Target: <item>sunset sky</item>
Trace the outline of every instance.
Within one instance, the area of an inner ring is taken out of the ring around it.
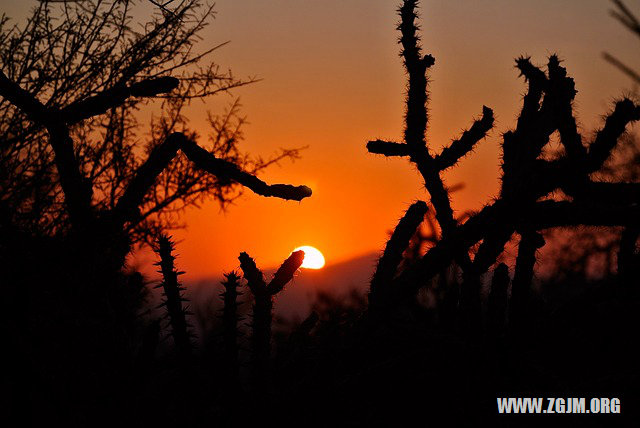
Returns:
[[[179,263],[188,280],[217,275],[237,267],[239,251],[247,251],[264,267],[279,264],[296,246],[313,245],[323,252],[329,265],[384,248],[388,232],[413,200],[426,197],[420,177],[407,160],[368,155],[364,146],[370,138],[397,139],[401,138],[405,81],[395,27],[397,1],[381,0],[217,0],[217,17],[203,34],[202,49],[228,40],[232,42],[210,57],[239,77],[257,76],[263,80],[202,104],[195,102],[189,114],[192,126],[205,135],[205,109],[218,112],[238,96],[249,121],[241,149],[265,157],[282,147],[309,146],[301,160],[271,168],[260,177],[268,181],[309,185],[314,196],[299,203],[259,197],[249,191],[224,213],[214,201],[187,212],[183,219],[188,228],[174,233],[179,244]],[[601,58],[605,50],[639,69],[638,40],[607,14],[611,4],[604,0],[536,1],[483,0],[449,1],[421,1],[423,47],[437,59],[431,71],[429,143],[436,151],[456,137],[480,114],[483,104],[493,108],[497,120],[495,130],[461,164],[446,174],[447,184],[465,183],[465,189],[454,194],[455,210],[478,209],[496,193],[499,174],[499,142],[501,133],[514,126],[525,85],[514,68],[514,58],[525,53],[541,65],[549,54],[557,52],[576,81],[579,118],[584,130],[592,130],[611,106],[612,100],[632,90],[631,81]],[[3,10],[10,16],[23,17],[24,6],[19,0],[3,1]],[[151,260],[141,256],[143,269]]]

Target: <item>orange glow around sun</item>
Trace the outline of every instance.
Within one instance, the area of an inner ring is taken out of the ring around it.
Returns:
[[[313,269],[319,269],[325,266],[325,259],[323,255],[319,250],[314,247],[310,246],[300,246],[293,251],[303,250],[305,254],[304,260],[301,266],[302,268]]]

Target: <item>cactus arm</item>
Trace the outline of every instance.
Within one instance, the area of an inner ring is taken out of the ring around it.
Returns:
[[[625,98],[617,102],[613,112],[606,118],[604,127],[598,131],[594,140],[589,147],[588,156],[588,160],[586,168],[588,173],[596,171],[601,168],[604,163],[609,157],[619,138],[625,131],[626,127],[629,123],[640,119],[640,106],[635,105],[631,100]]]
[[[404,296],[414,295],[422,284],[434,276],[453,260],[456,250],[460,248],[469,248],[483,238],[487,230],[496,224],[510,224],[509,228],[513,230],[528,226],[537,231],[551,228],[578,225],[603,226],[632,225],[640,225],[640,194],[635,201],[627,204],[601,204],[596,201],[553,201],[549,200],[536,202],[522,218],[515,218],[513,213],[505,203],[497,202],[487,206],[459,227],[455,233],[438,241],[415,265],[401,273],[394,282],[399,285],[393,288]]]
[[[516,67],[528,83],[528,88],[523,100],[523,107],[520,115],[518,119],[518,124],[532,120],[538,111],[541,98],[542,98],[543,90],[547,85],[548,81],[544,72],[532,64],[529,57],[520,57],[516,59]]]
[[[422,201],[418,201],[411,205],[394,230],[391,237],[387,243],[383,254],[378,261],[377,267],[370,283],[370,288],[369,299],[370,303],[374,302],[379,295],[384,295],[397,271],[398,266],[401,262],[404,250],[407,248],[410,240],[423,220],[428,208],[426,203]]]
[[[571,101],[575,96],[576,93],[574,81],[566,75],[566,69],[560,66],[557,58],[555,55],[550,58],[548,66],[549,70],[549,74],[552,81],[561,81],[561,85],[555,85],[550,88],[551,92],[559,90],[563,92],[559,97],[565,101],[557,103],[555,107],[555,113],[558,131],[560,135],[560,140],[566,151],[567,157],[580,161],[586,156],[587,152],[582,142],[582,138],[578,131],[576,120],[574,116]]]
[[[240,264],[244,277],[247,281],[247,285],[254,296],[265,294],[266,290],[266,283],[262,271],[257,266],[253,258],[250,257],[246,252],[242,252],[239,257]]]
[[[494,122],[493,111],[489,108],[483,105],[483,114],[481,119],[475,121],[469,130],[464,131],[460,139],[454,140],[448,147],[444,148],[440,154],[435,157],[435,167],[439,170],[443,170],[453,166],[463,157],[474,148],[477,143],[485,137],[490,129],[492,129]]]
[[[305,254],[302,250],[294,252],[287,258],[276,272],[273,279],[272,279],[267,288],[270,295],[274,295],[280,292],[288,282],[292,280],[295,273],[299,268],[303,262]]]
[[[417,33],[418,28],[415,22],[417,15],[415,9],[417,5],[415,1],[405,1],[399,10],[401,20],[398,28],[401,33],[400,43],[402,47],[401,53],[406,70],[409,76],[409,86],[407,94],[407,108],[405,118],[406,123],[405,134],[405,142],[415,150],[419,148],[426,148],[425,135],[428,121],[427,106],[428,99],[426,90],[428,81],[425,71],[435,63],[435,59],[430,55],[422,56]]]

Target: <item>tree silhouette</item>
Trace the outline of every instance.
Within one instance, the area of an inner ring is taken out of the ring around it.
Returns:
[[[208,115],[212,133],[204,145],[199,133],[190,129],[184,111],[190,101],[207,97],[250,83],[256,79],[239,79],[205,58],[224,44],[196,52],[198,36],[214,15],[213,6],[193,0],[155,5],[149,21],[141,25],[134,23],[130,13],[134,3],[128,1],[108,2],[98,0],[89,2],[39,3],[24,26],[11,26],[6,16],[0,20],[0,111],[3,117],[0,127],[0,198],[4,221],[19,229],[43,236],[103,236],[124,235],[124,243],[116,258],[121,259],[130,243],[153,240],[161,229],[179,226],[176,214],[188,206],[213,198],[223,205],[236,198],[242,185],[261,195],[300,200],[312,194],[305,186],[268,185],[254,175],[266,167],[285,158],[297,158],[298,150],[285,150],[269,159],[253,158],[239,149],[244,119],[240,115],[237,101],[222,115]],[[140,110],[154,112],[148,136],[143,135]]]
[[[0,260],[4,295],[10,300],[22,303],[5,310],[0,323],[13,359],[25,363],[25,379],[46,370],[48,378],[35,380],[38,391],[64,384],[64,392],[55,396],[55,413],[73,413],[80,425],[90,425],[96,407],[125,409],[132,392],[123,385],[133,380],[132,368],[148,374],[158,345],[159,323],[140,318],[147,297],[145,279],[122,268],[133,244],[154,241],[162,231],[179,225],[176,215],[185,208],[213,198],[225,206],[246,187],[263,196],[299,201],[311,195],[309,187],[266,183],[255,175],[279,160],[298,157],[298,150],[285,150],[268,159],[251,157],[239,149],[244,121],[236,101],[222,115],[209,115],[210,135],[207,141],[187,125],[186,108],[192,100],[202,100],[256,80],[239,79],[205,58],[222,45],[198,51],[196,42],[213,15],[213,6],[190,0],[153,5],[151,18],[141,25],[132,20],[133,1],[92,1],[37,4],[24,26],[12,26],[6,17],[0,18]],[[184,356],[191,354],[169,240],[161,238],[159,248],[172,330]],[[141,114],[154,114],[146,132]],[[15,377],[10,382],[18,387],[26,380]],[[53,401],[36,399],[40,406]]]

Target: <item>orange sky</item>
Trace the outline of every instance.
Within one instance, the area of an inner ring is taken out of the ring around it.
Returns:
[[[187,280],[217,275],[238,266],[237,255],[246,250],[264,267],[278,264],[298,245],[312,245],[322,250],[329,264],[383,248],[389,231],[414,199],[426,197],[419,175],[407,161],[366,154],[365,141],[376,138],[399,139],[402,132],[404,73],[398,54],[395,10],[399,1],[379,0],[217,0],[217,18],[203,34],[202,48],[228,40],[232,42],[210,58],[240,77],[257,76],[264,80],[235,91],[249,120],[241,149],[266,156],[281,147],[310,146],[301,160],[270,169],[260,177],[268,181],[310,185],[315,195],[299,203],[255,196],[249,191],[223,214],[213,202],[187,212],[183,220],[189,227],[174,234],[179,243],[179,264]],[[478,208],[497,191],[500,134],[513,126],[525,86],[513,66],[515,57],[526,53],[542,64],[549,53],[558,52],[577,84],[579,117],[585,129],[593,129],[614,98],[628,91],[631,82],[600,58],[605,49],[639,69],[637,40],[608,15],[609,2],[602,0],[550,1],[422,0],[423,46],[437,58],[432,71],[429,141],[437,149],[459,135],[481,111],[483,103],[495,110],[496,129],[475,151],[445,176],[449,185],[464,181],[466,188],[453,196],[455,210]],[[206,134],[203,106],[197,101],[189,114],[193,127]],[[208,101],[206,107],[216,113],[234,98],[223,95]],[[25,7],[17,0],[3,0],[3,10],[12,17]],[[151,260],[147,257],[139,258],[145,268]]]
[[[231,40],[231,44],[217,53],[215,59],[239,75],[257,75],[265,80],[237,91],[250,122],[243,147],[253,153],[268,154],[280,147],[310,145],[300,161],[271,169],[262,176],[273,182],[305,183],[313,188],[314,196],[300,203],[257,197],[249,192],[224,214],[214,203],[186,213],[187,230],[178,232],[182,267],[190,278],[213,275],[237,266],[237,253],[247,250],[263,267],[279,263],[296,246],[307,244],[320,248],[330,263],[383,248],[388,232],[413,199],[426,197],[420,178],[408,161],[367,155],[364,145],[369,138],[399,139],[402,129],[404,74],[398,55],[395,1],[255,1],[218,1],[218,17],[208,31],[206,43]],[[513,67],[513,58],[525,52],[541,63],[549,53],[558,52],[576,81],[579,92],[577,103],[583,127],[591,130],[614,98],[631,86],[628,80],[600,58],[605,49],[635,65],[637,40],[607,15],[607,1],[423,1],[423,46],[436,57],[436,66],[432,69],[430,141],[437,148],[449,142],[479,114],[484,103],[494,109],[497,119],[496,131],[446,177],[448,183],[466,182],[466,188],[454,195],[454,207],[459,210],[481,207],[497,190],[500,133],[513,126],[524,87]],[[222,96],[215,103],[227,102]]]

